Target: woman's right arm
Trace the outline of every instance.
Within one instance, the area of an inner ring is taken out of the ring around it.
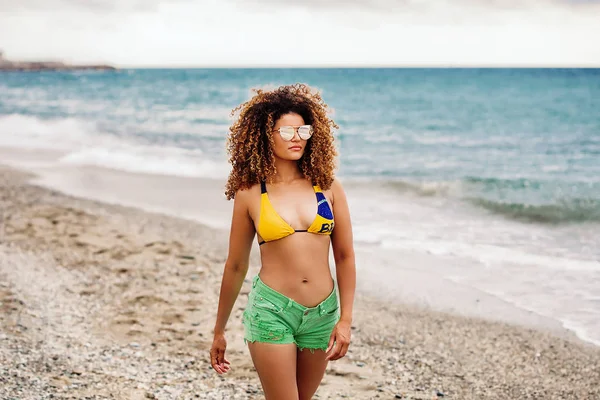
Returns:
[[[249,265],[249,258],[253,239],[255,235],[255,228],[249,213],[249,209],[251,190],[241,190],[236,193],[234,203],[229,242],[229,249],[221,284],[217,314],[214,330],[214,338],[211,350],[211,363],[216,371],[220,373],[227,372],[229,363],[224,356],[226,344],[224,336],[225,328],[231,312],[243,284]]]

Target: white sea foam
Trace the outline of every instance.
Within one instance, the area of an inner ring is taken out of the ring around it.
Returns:
[[[590,294],[600,274],[597,272],[585,273],[570,271],[560,271],[544,270],[543,267],[524,264],[496,264],[493,269],[484,271],[475,269],[464,270],[459,274],[449,273],[445,274],[446,278],[454,282],[485,292],[519,308],[557,321],[565,328],[573,332],[581,339],[600,346],[600,310],[595,305],[594,296]]]
[[[130,127],[137,131],[142,132],[146,135],[174,135],[183,134],[191,136],[213,138],[219,138],[224,140],[228,131],[228,125],[224,123],[206,122],[198,123],[191,121],[182,119],[180,120],[168,120],[162,121],[151,120],[141,123],[136,123]]]
[[[428,145],[437,144],[448,144],[457,143],[464,139],[458,136],[453,136],[431,135],[426,135],[418,136],[414,135],[412,139],[416,142],[422,144]]]
[[[516,296],[512,294],[496,290],[485,290],[489,293],[522,309],[541,315],[551,317],[558,321],[566,329],[572,332],[582,340],[593,344],[600,347],[600,314],[600,310],[596,309],[586,309],[590,311],[582,315],[580,306],[590,300],[588,299],[582,299],[575,304],[569,296],[564,294],[558,293],[554,294],[548,293],[544,296],[533,293],[526,297],[522,296]]]
[[[169,119],[204,120],[219,121],[232,121],[233,119],[230,115],[231,109],[228,107],[218,107],[191,107],[180,109],[168,109],[161,112],[162,118]]]
[[[0,116],[0,145],[2,146],[33,149],[31,148],[66,150],[85,145],[92,140],[98,141],[98,137],[94,139],[93,135],[96,134],[94,124],[89,123],[79,119],[73,118],[68,118],[49,120],[44,120],[34,117],[17,114],[10,114],[12,115]]]
[[[0,117],[0,146],[25,149],[58,150],[65,154],[58,160],[59,164],[96,166],[132,172],[192,177],[223,178],[227,176],[229,168],[225,161],[219,162],[211,159],[200,149],[186,149],[165,145],[153,145],[141,144],[112,135],[102,134],[94,124],[81,119],[71,118],[44,120],[35,117],[14,114]]]
[[[547,166],[543,166],[542,169],[545,172],[562,172],[567,171],[569,167],[566,165],[545,165]]]
[[[365,136],[365,140],[370,143],[379,144],[401,144],[405,142],[405,139],[401,136],[393,134],[381,134],[373,133]]]
[[[439,240],[421,241],[390,239],[381,241],[381,246],[385,248],[410,249],[436,254],[445,254],[463,257],[469,257],[477,260],[486,265],[499,262],[536,265],[551,269],[560,270],[583,271],[600,271],[600,262],[591,260],[581,260],[570,258],[564,258],[533,253],[503,246],[497,246],[459,241]]]
[[[600,347],[600,337],[590,335],[588,328],[581,324],[577,322],[573,321],[569,319],[562,319],[561,322],[565,328],[573,332],[581,339],[585,341],[593,344]]]
[[[147,147],[134,148],[125,146],[116,149],[106,148],[100,148],[77,151],[62,157],[59,161],[64,164],[97,166],[131,172],[190,177],[225,178],[228,173],[227,165],[208,160],[201,152],[184,151],[177,149],[171,149]]]

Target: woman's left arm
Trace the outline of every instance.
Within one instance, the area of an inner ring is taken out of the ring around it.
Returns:
[[[352,228],[350,214],[345,192],[339,180],[335,179],[331,186],[335,224],[331,237],[336,269],[336,274],[340,297],[341,317],[332,333],[327,351],[327,359],[334,360],[344,357],[347,351],[350,341],[353,306],[356,283],[356,272]]]

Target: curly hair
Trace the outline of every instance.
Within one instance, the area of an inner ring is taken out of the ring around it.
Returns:
[[[303,84],[294,84],[280,87],[271,91],[253,88],[253,97],[232,110],[231,116],[239,115],[229,129],[230,132],[227,139],[227,150],[232,167],[225,189],[225,194],[228,200],[234,198],[236,192],[241,189],[247,189],[262,181],[271,182],[276,173],[273,149],[274,141],[272,131],[278,119],[288,113],[297,113],[303,118],[305,123],[313,126],[313,135],[308,141],[303,155],[297,162],[301,173],[324,190],[330,188],[334,178],[335,161],[337,153],[334,143],[333,130],[339,128],[337,124],[327,116],[329,108],[318,92]]]

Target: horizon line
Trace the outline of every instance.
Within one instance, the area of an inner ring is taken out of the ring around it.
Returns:
[[[586,64],[582,63],[564,64],[529,64],[525,63],[521,64],[517,63],[497,64],[490,63],[472,64],[448,63],[422,64],[416,63],[412,64],[308,64],[304,65],[292,64],[185,64],[173,64],[169,65],[149,64],[131,64],[120,65],[107,63],[112,66],[118,69],[407,69],[411,68],[446,69],[549,69],[600,69],[600,63],[594,63]],[[84,64],[72,64],[75,65],[86,65]]]

